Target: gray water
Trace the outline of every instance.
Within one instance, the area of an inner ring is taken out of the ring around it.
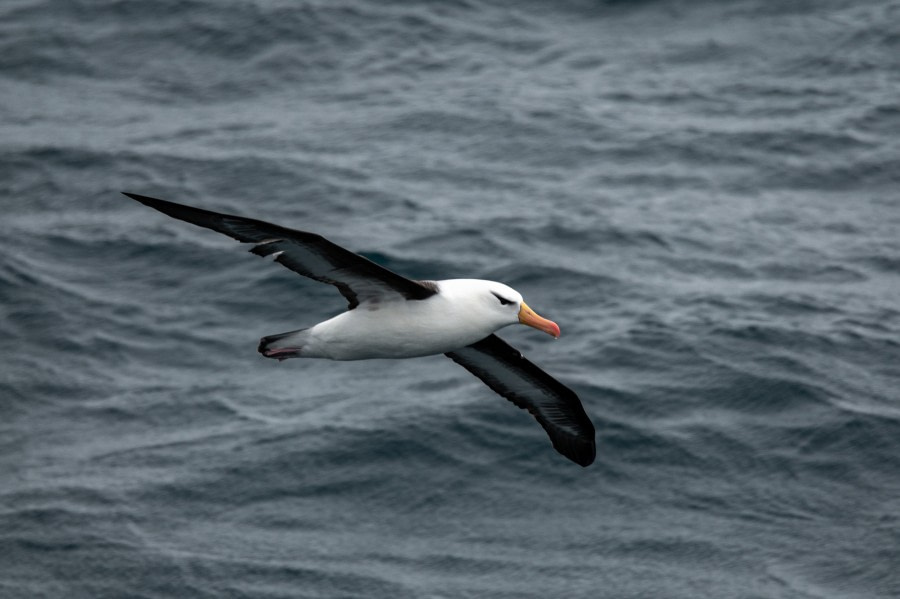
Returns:
[[[900,191],[900,3],[888,0],[796,2],[482,2],[5,0],[0,12],[0,597],[698,598],[872,598],[900,596]],[[558,341],[521,326],[499,334],[578,393],[598,430],[598,461],[585,470],[556,454],[538,424],[444,357],[350,363],[265,360],[255,352],[259,336],[307,326],[345,309],[335,290],[260,260],[229,239],[162,216],[119,195],[125,190],[314,231],[412,278],[478,277],[504,281],[563,329]]]

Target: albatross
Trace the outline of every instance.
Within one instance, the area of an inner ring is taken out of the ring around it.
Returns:
[[[301,275],[336,287],[348,303],[347,310],[328,320],[306,328],[262,337],[257,350],[265,357],[280,360],[292,358],[322,358],[334,360],[355,360],[381,358],[407,358],[443,354],[483,381],[491,390],[531,413],[546,432],[558,453],[584,467],[595,460],[595,430],[577,395],[494,334],[500,328],[521,323],[558,338],[561,331],[556,323],[540,316],[525,303],[520,293],[504,284],[488,280],[468,279],[420,281],[409,279],[314,233],[296,230],[250,218],[220,213],[123,191],[126,196],[167,215],[254,245],[249,251],[261,257],[273,257],[276,262]]]

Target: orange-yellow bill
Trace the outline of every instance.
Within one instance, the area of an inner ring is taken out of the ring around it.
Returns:
[[[554,322],[544,318],[535,313],[525,302],[522,301],[518,315],[519,322],[532,327],[549,334],[556,338],[560,337],[560,327]]]

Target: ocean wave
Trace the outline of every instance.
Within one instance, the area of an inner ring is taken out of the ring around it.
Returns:
[[[860,4],[665,2],[450,3],[272,2],[20,0],[2,5],[0,140],[0,476],[0,596],[507,597],[612,596],[712,596],[841,597],[862,588],[872,597],[898,596],[895,551],[900,360],[896,225],[896,6],[881,0]],[[258,337],[316,323],[346,309],[337,291],[250,255],[242,245],[140,207],[120,192],[141,193],[319,233],[403,275],[418,279],[478,277],[508,282],[564,330],[558,341],[521,326],[498,333],[578,394],[597,429],[597,460],[585,470],[560,458],[535,420],[442,356],[406,361],[271,361],[256,353]]]

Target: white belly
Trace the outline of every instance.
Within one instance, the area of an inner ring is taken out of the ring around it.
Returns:
[[[437,296],[421,301],[402,301],[383,304],[374,309],[364,304],[308,329],[307,341],[302,353],[302,357],[318,357],[339,360],[353,360],[377,358],[406,358],[445,353],[476,342],[493,333],[498,327],[495,322],[486,323],[471,318],[472,314],[461,314],[459,307]]]

